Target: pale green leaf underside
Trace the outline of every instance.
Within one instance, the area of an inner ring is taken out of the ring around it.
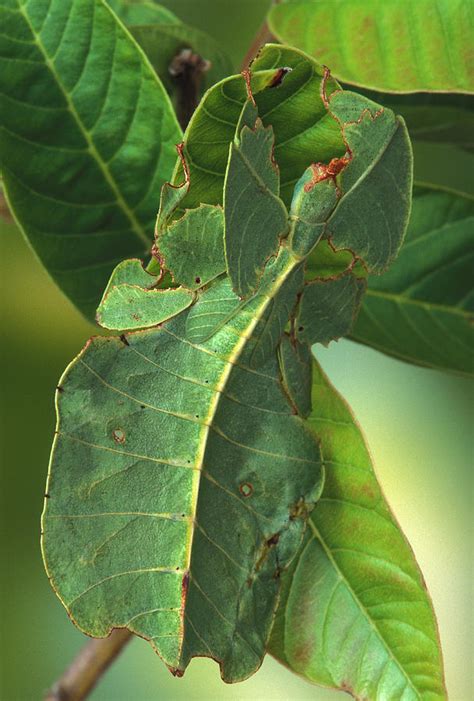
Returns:
[[[329,66],[337,78],[344,82],[386,92],[404,93],[421,91],[474,92],[474,71],[472,47],[473,15],[472,3],[464,0],[381,0],[290,0],[272,8],[269,17],[270,28],[278,39],[306,51],[322,63]]]
[[[107,329],[120,331],[130,329],[147,328],[155,326],[175,316],[190,306],[193,300],[193,294],[188,290],[182,288],[154,289],[145,289],[139,286],[127,284],[123,284],[119,286],[111,286],[98,307],[96,318],[98,323],[103,327]]]
[[[66,294],[85,314],[92,316],[111,272],[116,264],[125,257],[146,255],[152,238],[160,187],[169,175],[175,160],[174,146],[181,138],[180,130],[165,91],[142,52],[101,0],[0,0],[0,100],[0,163],[6,192],[14,215],[47,269]]]
[[[451,191],[419,186],[415,191],[411,217],[405,241],[398,259],[389,272],[380,278],[371,278],[358,320],[352,335],[354,339],[402,359],[422,365],[469,374],[473,372],[474,333],[472,323],[474,311],[474,296],[472,278],[474,255],[474,199]]]
[[[313,682],[347,691],[356,698],[374,701],[434,701],[446,698],[438,636],[433,610],[419,569],[409,546],[385,501],[377,481],[363,437],[348,407],[315,363],[313,390],[313,412],[308,423],[320,439],[326,471],[326,481],[322,496],[310,518],[310,525],[299,553],[284,576],[283,592],[270,644],[270,652],[292,669]]]
[[[270,300],[262,296],[251,313],[245,308],[207,342],[199,346],[186,339],[186,312],[161,328],[117,338],[97,339],[90,343],[62,378],[58,398],[58,430],[52,461],[43,524],[45,561],[52,583],[76,624],[91,635],[104,637],[112,627],[126,627],[150,641],[171,669],[183,672],[192,656],[209,656],[219,661],[225,681],[239,681],[257,670],[263,658],[277,600],[280,570],[290,561],[301,541],[307,510],[311,509],[322,487],[318,442],[296,414],[281,388],[276,356],[256,372],[248,363],[259,334],[252,340]]]

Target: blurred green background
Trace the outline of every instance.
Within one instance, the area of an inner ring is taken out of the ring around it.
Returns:
[[[96,329],[82,318],[55,287],[15,227],[0,220],[0,261],[2,336],[0,348],[2,366],[1,403],[2,528],[0,698],[4,701],[35,701],[66,666],[86,639],[72,624],[50,588],[42,567],[39,545],[39,524],[50,445],[54,428],[53,391],[64,368]],[[451,701],[471,701],[474,697],[472,682],[472,648],[471,571],[473,535],[472,502],[472,414],[473,384],[464,379],[410,366],[344,340],[317,352],[325,370],[352,406],[366,434],[384,491],[415,551],[432,596],[438,618],[445,659],[448,689]],[[95,701],[263,700],[334,701],[343,695],[309,685],[268,657],[259,673],[246,682],[229,687],[221,682],[217,665],[210,660],[194,660],[183,679],[174,679],[144,640],[134,640],[90,697]],[[218,37],[238,66],[270,3],[264,0],[165,0],[165,4],[187,21]],[[454,185],[470,168],[468,161],[463,175],[458,169],[440,169],[436,151],[424,145],[417,165]]]

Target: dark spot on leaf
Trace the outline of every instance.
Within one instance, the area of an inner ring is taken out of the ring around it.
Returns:
[[[44,497],[48,499],[50,498],[50,494],[46,493],[45,492]]]
[[[145,409],[146,408],[145,405],[141,404],[143,405],[140,405],[141,409]]]
[[[63,393],[64,392],[64,388],[58,385],[56,388],[59,393]]]
[[[277,544],[279,540],[281,534],[277,533],[267,540],[266,544],[270,547]]]
[[[134,320],[139,321],[141,317],[140,316],[139,314],[135,313],[131,315],[133,319],[136,319]]]
[[[200,284],[201,283],[201,279],[199,276],[195,278],[195,282],[196,284]]]
[[[298,329],[299,332],[302,332],[304,330],[304,326],[299,326]]]
[[[272,88],[280,86],[284,78],[288,73],[292,71],[292,68],[288,67],[282,67],[277,70],[268,87]]]
[[[126,438],[125,436],[125,432],[121,429],[113,429],[112,434],[113,438],[116,443],[121,444],[125,443]]]
[[[199,415],[195,415],[195,418],[198,419],[199,419]]]
[[[249,483],[242,483],[239,488],[240,493],[245,497],[250,497],[253,492],[253,486]]]
[[[119,338],[120,338],[120,340],[124,345],[129,346],[129,343],[127,339],[125,334],[121,334]]]

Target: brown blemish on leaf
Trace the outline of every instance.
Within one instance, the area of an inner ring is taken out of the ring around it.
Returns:
[[[125,345],[128,346],[130,345],[125,334],[121,334],[119,337],[121,342]]]
[[[247,96],[254,106],[256,106],[256,103],[252,92],[251,85],[251,71],[248,69],[246,69],[241,72],[246,84]]]
[[[250,497],[253,492],[253,486],[249,483],[245,482],[247,483],[242,483],[239,488],[240,493],[245,497]]]
[[[63,387],[58,385],[56,388],[57,392],[60,393],[64,393],[64,389]]]
[[[112,432],[112,436],[115,442],[119,444],[124,444],[126,440],[125,432],[121,429],[117,428],[119,429],[114,429]]]
[[[337,175],[346,167],[351,160],[351,156],[344,156],[340,158],[333,158],[329,164],[317,163],[311,164],[312,173],[312,177],[304,186],[304,191],[307,193],[311,191],[316,184],[324,180],[331,179],[333,180],[337,189],[336,179]]]

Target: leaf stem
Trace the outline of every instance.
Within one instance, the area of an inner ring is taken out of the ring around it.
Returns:
[[[77,656],[59,679],[54,684],[44,697],[44,701],[80,701],[86,697],[99,680],[102,675],[122,650],[131,637],[131,633],[125,629],[114,629],[107,638],[90,640],[80,651]]]

